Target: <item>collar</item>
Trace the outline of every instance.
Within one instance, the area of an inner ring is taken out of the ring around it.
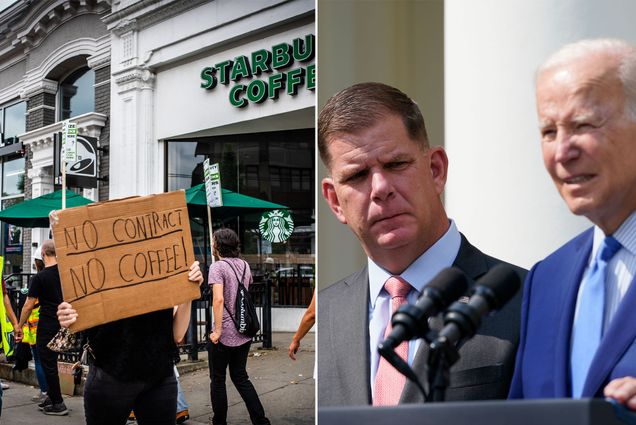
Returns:
[[[455,260],[461,244],[461,237],[453,220],[449,220],[450,225],[446,233],[427,250],[418,257],[400,276],[412,286],[420,294],[427,283],[431,281],[443,268],[451,266]],[[375,263],[372,259],[368,258],[368,263],[369,283],[371,307],[373,309],[387,279],[393,275]]]
[[[621,249],[625,249],[635,256],[636,256],[636,210],[622,223],[612,236],[622,245]],[[593,244],[590,262],[594,259],[599,248],[603,240],[606,236],[602,230],[598,226],[594,226],[594,231]]]

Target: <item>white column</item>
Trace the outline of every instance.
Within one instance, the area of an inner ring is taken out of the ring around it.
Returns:
[[[52,172],[52,166],[48,166],[46,167],[39,167],[28,170],[28,175],[31,180],[32,186],[32,199],[52,192],[54,188]],[[49,238],[49,229],[37,228],[33,228],[31,231],[31,244],[37,244],[37,248],[32,249],[31,256],[32,260],[35,249],[40,249],[42,242]],[[31,260],[31,272],[35,273],[36,271]]]
[[[541,157],[534,96],[534,71],[551,53],[564,44],[585,38],[618,37],[636,43],[636,2],[624,0],[597,1],[591,0],[505,0],[445,0],[445,136],[450,168],[445,200],[448,212],[471,242],[487,253],[525,267],[530,266],[590,225],[586,219],[571,214],[557,192],[544,168]]]
[[[162,167],[159,161],[159,144],[154,138],[154,123],[153,112],[155,74],[139,60],[138,41],[139,34],[136,19],[119,21],[112,29],[113,33],[111,41],[112,56],[111,69],[112,74],[111,95],[110,182],[109,198],[112,199],[134,195],[144,195],[163,191]]]

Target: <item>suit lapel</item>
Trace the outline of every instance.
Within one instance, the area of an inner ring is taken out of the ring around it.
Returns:
[[[633,312],[634,305],[636,305],[636,277],[631,283],[626,293],[608,327],[603,337],[596,353],[592,361],[588,375],[583,390],[583,396],[587,396],[592,397],[601,390],[601,386],[605,381],[624,353],[636,338],[636,316]]]
[[[342,298],[333,314],[334,319],[330,325],[333,332],[334,344],[333,348],[338,354],[335,359],[339,364],[338,370],[343,374],[342,382],[347,383],[349,402],[344,404],[369,404],[371,400],[370,379],[370,362],[368,316],[369,294],[368,271],[366,267],[345,281],[347,290],[343,294]],[[364,338],[359,337],[364,334]]]
[[[559,293],[554,302],[557,303],[557,308],[563,308],[557,335],[555,357],[555,370],[554,385],[555,397],[571,397],[570,380],[570,347],[571,333],[577,297],[582,275],[587,265],[592,246],[593,231],[589,230],[587,235],[575,249],[574,255],[569,256],[573,261],[570,268],[562,276],[556,275],[549,284],[557,285]],[[567,259],[563,258],[566,265]]]
[[[462,233],[460,248],[453,264],[453,266],[460,268],[469,277],[474,280],[485,274],[489,269],[483,254],[468,242]],[[428,369],[427,365],[429,353],[429,344],[422,340],[413,361],[412,368],[418,376],[420,381],[424,386],[428,378]],[[418,387],[408,379],[405,386],[399,403],[410,403],[423,402],[424,400]],[[433,328],[437,326],[436,330],[440,330],[443,324],[440,316],[440,320],[434,317],[433,322],[436,322]]]

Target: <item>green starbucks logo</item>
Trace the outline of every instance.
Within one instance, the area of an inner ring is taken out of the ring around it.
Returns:
[[[265,212],[262,216],[259,225],[259,229],[263,237],[267,240],[274,243],[278,243],[286,241],[292,234],[294,227],[293,221],[288,211],[284,210],[272,210],[274,211]]]

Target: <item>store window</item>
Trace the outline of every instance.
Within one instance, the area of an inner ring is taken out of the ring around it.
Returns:
[[[0,208],[3,209],[24,201],[25,176],[25,160],[19,148],[15,143],[19,142],[18,135],[26,132],[26,102],[20,101],[0,106],[0,121],[2,133],[2,144],[5,155],[0,156]],[[0,221],[0,253],[4,262],[3,275],[22,272],[23,239],[24,229]],[[18,148],[13,149],[14,145]]]
[[[94,87],[95,83],[95,74],[93,70],[89,68],[83,68],[72,73],[60,83],[59,95],[60,115],[59,119],[63,120],[90,112],[95,111],[95,91]]]
[[[0,202],[3,209],[24,201],[25,166],[25,159],[21,156],[16,157],[3,157],[0,163],[2,177]],[[18,273],[22,272],[23,238],[24,229],[0,221],[2,227],[0,232],[1,238],[2,255],[4,258],[4,265],[3,274]]]
[[[245,208],[239,215],[230,217],[212,212],[212,219],[215,230],[220,227],[229,227],[237,231],[241,240],[241,254],[249,262],[256,283],[264,283],[267,279],[271,280],[274,306],[307,306],[310,301],[315,280],[314,129],[305,129],[210,137],[193,140],[170,141],[166,143],[166,164],[165,189],[169,191],[188,188],[203,182],[203,161],[207,158],[220,165],[222,187],[242,194],[287,206],[294,222],[294,231],[289,239],[280,243],[271,243],[260,235],[259,224],[262,212],[254,213]],[[200,262],[210,264],[206,217],[191,217],[195,252]]]
[[[3,144],[8,145],[18,141],[17,135],[25,132],[26,126],[26,103],[25,101],[8,105],[2,108],[2,134]]]

